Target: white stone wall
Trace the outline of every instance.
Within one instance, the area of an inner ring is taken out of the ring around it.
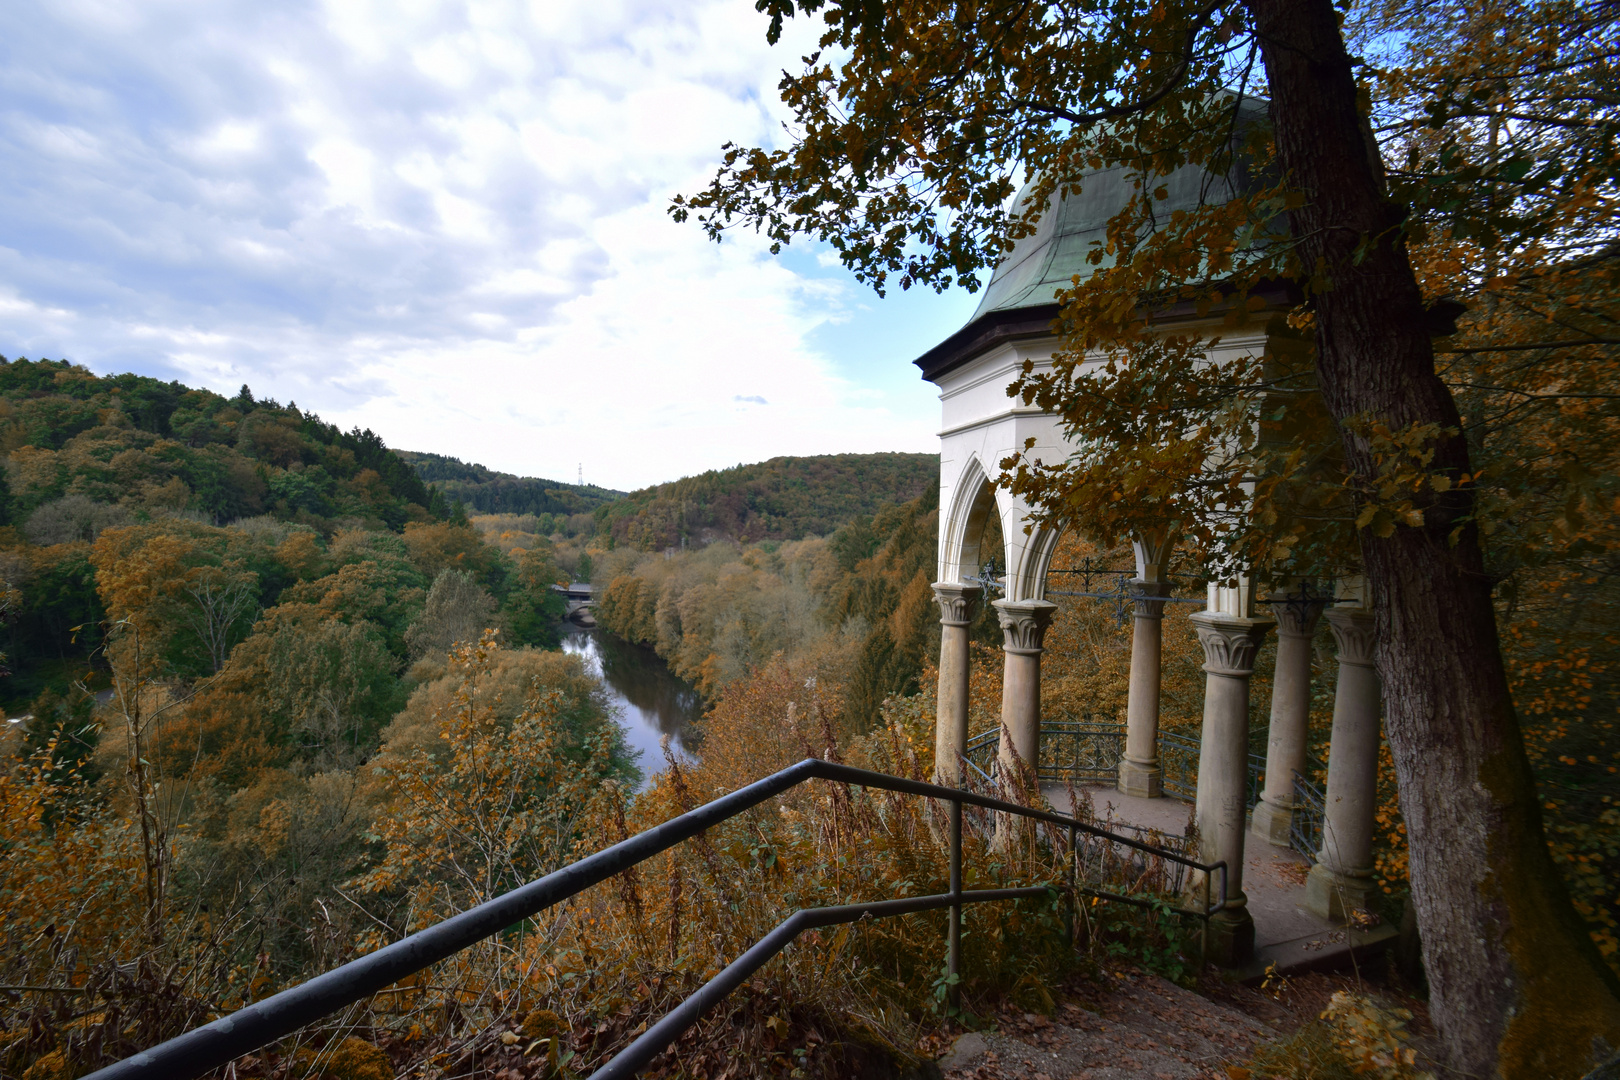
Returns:
[[[1023,450],[1025,440],[1034,437],[1035,445],[1028,455],[1049,464],[1062,460],[1068,452],[1057,418],[1006,394],[1027,359],[1037,371],[1048,370],[1059,339],[1048,336],[1005,344],[937,378],[942,402],[940,497],[941,517],[936,581],[960,583],[976,576],[989,554],[977,548],[986,513],[998,513],[1007,550],[994,554],[1007,571],[1005,599],[1016,601],[1043,599],[1051,556],[1060,530],[1036,528],[1024,533],[1031,516],[1027,505],[992,483],[1001,474],[1000,461]],[[1223,341],[1211,354],[1211,362],[1255,352],[1263,347],[1264,335],[1252,332]],[[1248,607],[1246,596],[1229,598],[1218,607]]]

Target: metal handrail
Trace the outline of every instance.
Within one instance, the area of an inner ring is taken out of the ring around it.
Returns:
[[[807,759],[367,955],[90,1074],[89,1080],[191,1080],[286,1036],[528,918],[808,780],[821,779],[951,802],[949,894],[798,911],[594,1074],[592,1079],[632,1075],[738,984],[803,931],[812,927],[949,907],[948,975],[960,974],[960,917],[962,904],[1042,895],[1050,888],[963,891],[961,887],[962,808],[965,804],[1068,828],[1072,878],[1077,834],[1083,832],[1203,872],[1203,908],[1177,911],[1207,921],[1227,903],[1227,867],[1224,861],[1206,864],[1076,819],[957,789],[896,777],[812,758]],[[1085,889],[1086,894],[1141,905],[1140,899]],[[1211,875],[1220,871],[1220,902],[1212,904]]]

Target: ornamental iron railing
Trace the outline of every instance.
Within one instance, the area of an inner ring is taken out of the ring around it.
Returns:
[[[372,953],[91,1074],[91,1080],[193,1080],[361,1000],[512,926],[808,780],[819,779],[929,798],[949,804],[949,893],[797,911],[593,1073],[590,1080],[615,1080],[634,1076],[710,1009],[807,929],[933,910],[947,909],[947,976],[960,977],[961,908],[967,904],[1048,897],[1063,890],[1055,886],[978,890],[962,889],[963,805],[1029,819],[1067,832],[1068,893],[1163,911],[1161,902],[1080,883],[1118,879],[1105,876],[1111,868],[1133,870],[1132,887],[1140,889],[1146,877],[1155,891],[1178,895],[1189,872],[1198,872],[1202,906],[1170,908],[1173,913],[1201,919],[1207,944],[1208,919],[1227,904],[1226,863],[1203,864],[1177,851],[1111,832],[1092,823],[965,790],[938,786],[810,758]]]
[[[1290,845],[1292,849],[1306,857],[1312,864],[1316,863],[1322,846],[1325,811],[1325,796],[1323,788],[1307,777],[1296,771],[1293,775],[1293,803],[1290,825]]]
[[[1092,714],[1084,714],[1081,721],[1055,720],[1041,724],[1039,776],[1041,783],[1111,783],[1117,779],[1119,762],[1124,753],[1126,725],[1113,721],[1097,721]],[[1177,731],[1159,731],[1159,758],[1165,792],[1191,802],[1196,796],[1200,739]],[[970,738],[964,757],[974,773],[984,782],[991,782],[997,774],[1000,729],[990,729]],[[1250,731],[1245,804],[1252,809],[1263,790],[1268,727],[1252,727]]]
[[[1190,801],[1196,797],[1198,768],[1201,749],[1199,737],[1162,729],[1159,734],[1159,758],[1164,791]],[[1252,809],[1257,802],[1263,789],[1266,764],[1266,745],[1269,727],[1250,727],[1246,777],[1246,807]]]
[[[1113,782],[1117,776],[1119,761],[1123,755],[1125,743],[1125,725],[1112,721],[1098,721],[1093,714],[1082,714],[1081,720],[1050,720],[1041,724],[1040,751],[1037,773],[1042,783],[1074,782],[1079,783]],[[981,778],[988,780],[994,775],[999,743],[999,729],[992,729],[970,739],[965,756]]]
[[[1168,793],[1189,801],[1196,797],[1198,766],[1201,748],[1199,738],[1172,731],[1160,730],[1159,735],[1159,763],[1161,768],[1163,789]]]

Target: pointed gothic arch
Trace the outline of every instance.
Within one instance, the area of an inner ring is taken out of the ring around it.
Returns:
[[[943,526],[939,549],[938,580],[945,582],[964,582],[978,577],[985,560],[982,543],[991,514],[1002,517],[1002,509],[994,486],[977,455],[970,454],[951,489],[951,502]],[[1004,551],[993,553],[1003,565],[1007,561]]]

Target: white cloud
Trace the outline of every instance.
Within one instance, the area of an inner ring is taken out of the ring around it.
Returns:
[[[716,245],[666,216],[669,195],[702,186],[724,141],[767,142],[780,130],[775,80],[804,50],[814,27],[801,20],[780,49],[767,49],[752,0],[705,0],[677,6],[642,0],[473,0],[462,4],[359,0],[264,5],[237,0],[201,7],[176,0],[8,4],[0,14],[0,268],[0,352],[69,357],[103,371],[136,370],[234,391],[241,383],[343,422],[373,426],[393,445],[446,452],[508,470],[564,478],[583,460],[588,479],[624,488],[772,454],[931,448],[937,406],[905,362],[961,321],[962,301],[881,306],[825,262],[774,260],[751,234]],[[883,322],[871,335],[893,353],[877,358],[858,344],[860,325]],[[842,322],[837,350],[814,344],[831,320]]]

